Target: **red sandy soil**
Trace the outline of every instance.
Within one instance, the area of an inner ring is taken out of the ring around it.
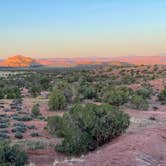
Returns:
[[[126,134],[119,137],[111,142],[84,156],[77,158],[66,157],[60,154],[55,152],[53,148],[43,150],[29,151],[31,161],[36,163],[36,166],[52,166],[53,164],[59,166],[71,166],[69,165],[78,166],[165,166],[166,164],[166,112],[159,111],[153,112],[155,111],[149,111],[145,112],[136,110],[125,110],[130,114],[132,123]],[[156,118],[156,122],[148,119],[153,116]]]
[[[29,161],[31,162],[30,166],[34,166],[32,163],[35,163],[35,166],[84,166],[166,166],[166,105],[162,105],[156,100],[156,96],[153,96],[149,102],[150,106],[148,111],[142,111],[124,108],[121,108],[131,116],[131,124],[129,128],[125,134],[115,139],[111,142],[84,156],[78,157],[68,157],[62,154],[55,152],[54,146],[50,146],[45,149],[32,150],[28,150],[29,157]],[[44,128],[46,126],[46,122],[37,120],[33,120],[25,123],[27,125],[35,125],[40,135],[39,139],[42,139],[47,141],[54,145],[61,141],[55,137],[51,136]],[[58,114],[55,112],[48,111],[47,100],[43,102],[39,101],[42,115],[46,117]],[[151,80],[150,83],[154,88],[156,90],[163,89],[166,80],[164,79]],[[23,102],[23,107],[25,111],[30,111],[32,106],[32,98],[26,97]],[[24,136],[27,140],[34,140],[27,131]],[[157,107],[157,111],[152,111],[153,106]],[[149,117],[155,117],[155,120],[150,120]],[[137,87],[137,85],[132,85],[135,90]],[[58,115],[64,115],[61,111]]]
[[[40,139],[44,139],[53,140],[53,141],[55,144],[58,139],[51,139],[53,138],[45,128],[47,126],[47,122],[45,121],[41,121],[37,119],[34,119],[30,121],[26,121],[23,123],[27,126],[35,125],[35,129],[31,129],[30,132],[26,132],[23,134],[25,138],[29,140],[30,139],[34,139],[31,137],[31,133],[34,132],[38,132],[39,134],[38,138]],[[40,109],[41,114],[46,118],[50,116],[58,115],[61,116],[64,114],[62,112],[58,112],[58,113],[53,111],[49,111],[47,103],[43,104],[41,104]],[[33,106],[32,102],[32,98],[26,97],[25,97],[23,101],[23,110],[27,112],[31,113],[31,110]],[[13,138],[11,139],[16,139],[13,135]],[[11,122],[13,123],[12,120]]]
[[[166,78],[159,78],[161,79],[150,80],[149,83],[153,88],[155,91],[160,91],[164,89],[164,86],[166,86]],[[141,84],[132,84],[128,86],[130,87],[130,88],[134,90],[137,90],[141,88]]]
[[[79,163],[74,164],[74,165],[83,166],[83,165],[90,166],[107,166],[105,165],[112,166],[142,166],[150,165],[153,166],[162,165],[164,166],[166,163],[166,130],[165,126],[159,126],[155,127],[147,128],[144,129],[133,131],[128,132],[127,134],[120,137],[94,153],[92,153],[88,155],[84,158],[85,162]]]
[[[154,88],[156,90],[160,91],[165,88],[163,87],[166,86],[166,78],[160,78],[162,79],[158,79],[150,81],[149,82]]]
[[[62,154],[58,153],[54,151],[54,147],[50,147],[46,149],[44,149],[33,151],[29,151],[30,161],[37,166],[81,166],[166,166],[166,105],[162,105],[157,101],[157,97],[153,96],[149,101],[150,106],[148,111],[141,111],[132,109],[128,109],[124,107],[122,109],[126,112],[131,116],[131,124],[129,128],[125,134],[115,139],[111,142],[84,156],[78,157],[68,157]],[[158,79],[150,81],[150,83],[153,87],[155,91],[163,89],[165,84],[166,79]],[[49,112],[46,104],[41,104],[41,111],[44,116],[50,116],[56,113]],[[55,138],[51,138],[48,133],[45,132],[43,136],[56,144],[60,141]],[[141,84],[134,84],[130,86],[135,90],[139,88]],[[43,128],[43,124],[38,124],[33,121],[37,126]],[[157,111],[153,111],[153,106],[157,107]],[[155,117],[155,120],[150,120],[151,117]],[[64,113],[60,113],[61,116]]]
[[[48,149],[32,151],[29,151],[30,159],[31,162],[36,164],[36,166],[51,166],[55,165],[60,166],[71,166],[69,165],[78,166],[166,166],[166,105],[158,105],[158,111],[142,111],[122,108],[131,115],[131,123],[130,127],[126,133],[109,143],[99,148],[95,151],[83,156],[77,158],[73,157],[68,157],[54,151],[54,147]],[[151,117],[155,117],[157,119],[154,121],[148,119]],[[53,137],[55,145],[58,141]],[[152,105],[153,101],[153,97],[150,102]]]

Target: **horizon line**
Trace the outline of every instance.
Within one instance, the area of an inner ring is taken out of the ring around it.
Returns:
[[[107,58],[118,58],[118,57],[122,58],[125,57],[123,58],[130,57],[157,57],[155,56],[161,57],[159,56],[165,57],[166,55],[166,53],[160,53],[162,54],[152,55],[125,55],[117,56],[113,55],[109,56],[102,56],[104,57],[100,56],[76,56],[66,57],[68,56],[64,57],[66,56],[62,57],[41,57],[35,58],[35,56],[18,54],[11,56],[13,55],[9,56],[0,58],[1,60],[11,58],[9,57],[19,56],[28,57],[34,59],[75,59],[79,58],[83,59],[92,58],[98,58],[102,59]]]

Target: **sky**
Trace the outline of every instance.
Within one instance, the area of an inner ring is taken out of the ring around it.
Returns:
[[[0,0],[0,58],[5,58],[14,55],[21,54],[27,56],[38,58],[74,57],[97,57],[120,56],[135,56],[166,55],[166,0]]]

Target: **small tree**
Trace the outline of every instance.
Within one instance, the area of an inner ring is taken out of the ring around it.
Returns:
[[[39,95],[41,91],[41,90],[40,86],[34,86],[32,85],[29,90],[29,91],[33,97],[35,97]]]
[[[55,88],[54,87],[53,91],[50,96],[49,101],[49,106],[51,110],[57,110],[64,109],[66,105],[66,99],[64,95],[59,89]]]
[[[78,105],[75,106],[68,112],[63,115],[62,120],[63,121],[62,126],[58,126],[59,130],[58,134],[59,133],[61,133],[64,138],[61,144],[56,146],[56,150],[70,154],[76,154],[85,153],[89,151],[93,150],[107,142],[111,139],[112,139],[118,136],[122,133],[128,128],[130,121],[129,122],[129,117],[127,114],[115,107],[109,106],[111,105],[106,104],[99,106],[98,106],[94,104],[88,104],[84,106]],[[60,124],[59,122],[58,125]]]
[[[140,95],[134,95],[131,100],[132,106],[134,109],[145,110],[149,109],[148,108],[148,103],[146,99],[145,99]]]
[[[11,166],[9,165],[18,166],[22,166],[26,164],[28,159],[28,157],[25,151],[21,150],[19,146],[17,145],[10,145],[10,143],[6,141],[1,141],[0,144],[0,165],[5,166]]]
[[[90,85],[86,84],[88,85],[84,85],[80,87],[79,91],[83,96],[84,99],[90,99],[97,98],[97,93],[94,87],[95,86]]]
[[[40,115],[40,109],[38,104],[37,104],[33,106],[31,112],[32,112],[32,116],[33,115],[36,117]]]
[[[158,96],[158,100],[162,102],[164,104],[166,104],[166,85],[165,88],[160,92]]]
[[[47,127],[50,133],[54,133],[62,127],[62,122],[63,124],[62,119],[62,118],[58,116],[51,116],[53,117],[48,117],[47,122]]]
[[[19,88],[14,86],[5,86],[3,90],[3,93],[1,94],[4,94],[3,98],[12,99],[22,98],[21,97],[21,93]]]
[[[108,103],[112,105],[119,106],[129,101],[129,99],[132,93],[132,90],[126,87],[119,86],[121,87],[116,86],[114,87],[113,87],[106,89],[103,96],[104,100],[104,102]]]
[[[50,79],[47,77],[43,77],[42,79],[41,77],[40,84],[42,89],[44,90],[48,90],[50,86]]]
[[[63,92],[64,97],[65,95],[66,100],[68,103],[72,102],[72,98],[74,94],[73,95],[73,90],[71,85],[64,81],[62,81],[58,82],[55,86],[55,88],[59,89],[61,92],[62,94]]]

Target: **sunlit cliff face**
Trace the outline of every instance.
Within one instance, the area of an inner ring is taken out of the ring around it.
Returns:
[[[10,57],[9,58],[1,62],[1,66],[12,67],[27,67],[31,65],[31,64],[35,62],[35,60],[29,57],[26,57],[21,55],[18,55]]]

